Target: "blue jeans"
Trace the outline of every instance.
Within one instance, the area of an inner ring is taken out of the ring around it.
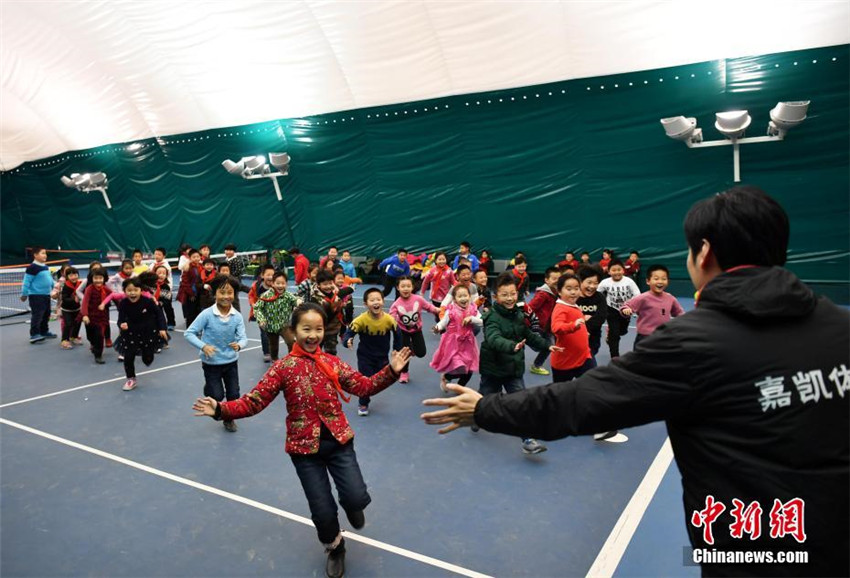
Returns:
[[[364,509],[371,501],[359,467],[353,445],[353,440],[343,445],[333,439],[321,438],[318,453],[305,455],[295,454],[290,455],[308,502],[311,514],[320,542],[327,544],[332,543],[340,531],[336,504],[331,489],[328,474],[333,478],[342,508],[347,511],[359,511]]]
[[[225,398],[229,401],[238,399],[240,396],[238,366],[238,360],[227,364],[215,365],[202,363],[205,380],[204,393],[205,396],[221,401]]]
[[[30,337],[47,334],[49,330],[48,324],[50,316],[51,299],[49,295],[29,295],[28,298],[31,311]]]
[[[520,391],[525,389],[524,381],[522,377],[498,377],[482,374],[480,377],[479,393],[483,395],[494,393],[500,393],[504,387],[505,392],[510,393]]]

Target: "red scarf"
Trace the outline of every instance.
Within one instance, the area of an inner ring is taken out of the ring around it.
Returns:
[[[338,375],[334,368],[326,362],[323,358],[325,354],[319,350],[315,353],[310,353],[305,350],[296,342],[288,356],[303,358],[308,358],[314,361],[317,367],[333,384],[341,398],[346,402],[350,402],[350,396],[346,395],[340,384]]]
[[[129,275],[125,275],[123,271],[119,271],[119,273],[118,273],[121,278],[126,280],[127,279],[133,276],[131,272]]]
[[[161,291],[161,287],[165,284],[166,284],[165,280],[162,281],[158,280],[156,282],[156,288],[154,296],[155,301],[159,302],[160,298]]]
[[[102,304],[105,299],[107,294],[107,290],[105,286],[103,284],[99,286],[93,284],[92,287],[94,291],[98,291],[100,295],[100,304],[101,302]]]
[[[207,276],[207,272],[205,269],[201,268],[199,272],[202,283],[207,284],[213,279],[214,279],[217,274],[216,270],[214,268]]]
[[[281,295],[275,288],[274,290],[274,294],[271,298],[266,298],[260,297],[260,301],[261,300],[265,302],[272,302],[277,300]]]
[[[444,274],[448,267],[446,266],[441,267],[437,265],[436,269],[436,273],[432,281],[431,294],[432,300],[437,300],[435,296],[440,284],[442,278]]]
[[[64,285],[72,290],[72,296],[75,302],[76,302],[80,301],[76,293],[77,287],[78,289],[82,282],[78,280],[75,284],[73,284],[69,281],[66,280]]]
[[[342,304],[342,300],[337,300],[337,294],[335,293],[329,297],[323,292],[320,291],[325,301],[330,305],[332,309],[335,313],[336,318],[344,325],[344,319],[341,306]]]
[[[527,277],[528,273],[522,273],[515,269],[514,268],[513,273],[519,280],[519,281],[518,285],[521,286],[525,284]]]

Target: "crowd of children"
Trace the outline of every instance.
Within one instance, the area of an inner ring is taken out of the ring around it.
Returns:
[[[465,387],[478,371],[481,394],[524,390],[525,347],[538,352],[529,370],[542,376],[551,374],[544,366],[549,356],[554,381],[572,380],[595,366],[605,323],[608,328],[606,340],[612,359],[620,355],[619,344],[633,315],[638,316],[636,345],[659,326],[684,312],[675,298],[666,292],[670,274],[662,264],[647,269],[647,292],[641,294],[635,279],[641,268],[637,251],[624,262],[605,249],[599,264],[592,264],[588,253],[567,252],[564,259],[544,270],[542,283],[528,302],[530,279],[526,256],[517,252],[508,271],[497,276],[491,290],[492,257],[485,253],[478,259],[465,241],[450,266],[446,252],[414,256],[403,248],[379,264],[383,288],[368,288],[363,295],[364,312],[354,317],[353,285],[360,283],[349,252],[332,247],[319,263],[310,263],[296,247],[289,251],[295,261],[295,292],[287,291],[288,273],[271,265],[260,266],[250,287],[240,281],[246,269],[233,244],[225,247],[225,258],[218,263],[210,257],[210,246],[181,247],[177,267],[180,276],[176,293],[186,323],[185,340],[198,349],[204,376],[203,396],[195,404],[196,414],[216,417],[230,433],[238,430],[234,420],[256,414],[283,392],[288,408],[286,446],[302,484],[320,540],[328,551],[327,576],[342,576],[345,550],[332,494],[315,480],[330,473],[336,481],[341,504],[354,528],[362,527],[369,498],[353,449],[353,433],[341,409],[340,398],[347,401],[347,393],[358,395],[358,416],[369,416],[372,396],[397,381],[408,384],[410,359],[427,357],[423,315],[435,316],[431,330],[441,338],[429,362],[444,392],[452,393],[452,380]],[[56,336],[47,329],[52,295],[56,300],[64,350],[81,343],[80,328],[84,327],[96,364],[104,363],[103,353],[111,344],[109,307],[117,302],[119,336],[115,343],[126,372],[125,392],[137,388],[135,357],[148,366],[167,344],[175,324],[172,302],[172,270],[163,247],[155,249],[153,262],[144,263],[142,251],[135,251],[110,278],[101,263],[93,263],[84,281],[75,267],[64,267],[55,285],[46,264],[47,252],[36,247],[33,262],[26,270],[21,299],[29,299],[32,312],[30,342],[39,343]],[[264,361],[273,364],[250,394],[240,397],[238,359],[247,342],[245,322],[239,310],[238,292],[248,292],[249,319],[259,325]],[[357,372],[335,357],[340,338],[343,346],[351,349],[357,337]],[[521,439],[522,453],[538,454],[547,450],[539,440]],[[618,432],[598,432],[596,439],[609,439]],[[281,336],[288,350],[285,356],[279,355]],[[387,306],[385,299],[395,288],[396,298]]]

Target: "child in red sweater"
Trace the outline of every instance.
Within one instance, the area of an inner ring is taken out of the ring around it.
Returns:
[[[564,275],[559,278],[557,285],[559,298],[554,307],[551,319],[551,330],[556,339],[556,345],[563,350],[553,352],[551,362],[553,373],[553,381],[558,382],[568,381],[578,377],[596,365],[590,351],[588,333],[585,325],[586,321],[583,313],[576,303],[581,294],[579,279],[573,275]]]
[[[287,434],[285,451],[290,455],[308,501],[315,526],[328,555],[326,571],[328,577],[342,577],[344,573],[345,544],[340,532],[337,509],[328,479],[328,472],[334,480],[340,503],[353,527],[360,530],[365,524],[364,509],[371,501],[359,467],[353,445],[354,434],[343,411],[339,398],[349,401],[346,392],[356,395],[374,395],[393,384],[411,355],[408,348],[392,352],[391,364],[371,377],[365,377],[337,358],[321,351],[326,317],[324,309],[318,304],[306,303],[294,308],[291,323],[296,341],[290,354],[273,364],[251,392],[234,401],[219,402],[210,397],[198,398],[193,406],[196,415],[231,420],[255,415],[268,406],[281,392],[285,396],[287,408]]]
[[[95,358],[95,362],[99,364],[105,363],[102,356],[104,347],[104,337],[106,329],[109,325],[109,310],[102,311],[98,307],[112,291],[104,285],[108,274],[101,268],[90,271],[92,282],[85,290],[81,305],[82,320],[85,325],[87,338],[91,345],[91,350]]]

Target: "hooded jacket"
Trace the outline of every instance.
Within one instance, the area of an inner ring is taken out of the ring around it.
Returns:
[[[687,526],[693,547],[726,550],[808,551],[808,564],[703,564],[703,575],[850,575],[848,517],[850,498],[850,313],[815,294],[789,271],[781,268],[752,267],[718,275],[703,289],[696,309],[661,326],[629,353],[572,381],[506,395],[487,395],[477,404],[474,419],[480,427],[496,432],[548,440],[612,430],[665,420],[682,479]],[[757,539],[731,537],[733,499],[761,505],[761,536]],[[771,530],[797,497],[803,501],[805,539],[801,544],[791,535],[771,537]],[[713,524],[713,544],[707,544],[697,514],[705,511],[708,496],[726,507]]]
[[[530,307],[538,317],[540,326],[544,332],[551,333],[551,318],[558,296],[544,282],[535,292],[533,297],[529,303]]]

